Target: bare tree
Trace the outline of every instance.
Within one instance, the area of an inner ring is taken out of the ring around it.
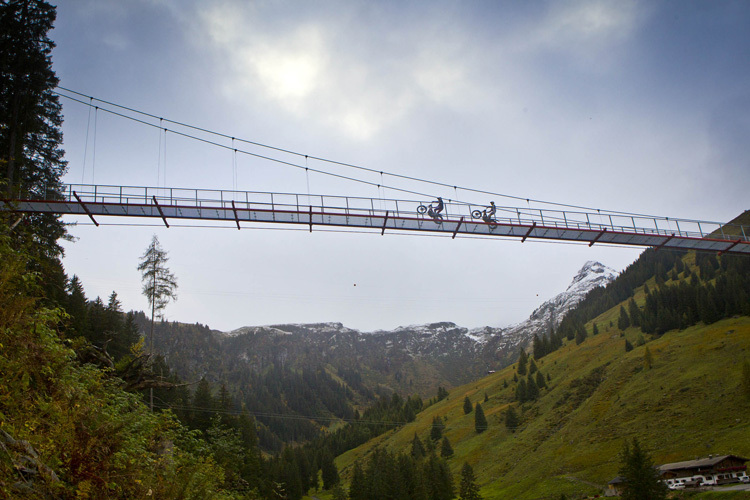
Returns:
[[[176,278],[166,266],[168,259],[166,251],[161,248],[157,236],[154,235],[150,244],[146,251],[141,257],[138,269],[141,273],[143,285],[142,292],[147,298],[151,307],[151,325],[149,339],[149,354],[153,356],[153,345],[154,323],[156,314],[160,315],[170,300],[178,298],[176,294],[177,284]],[[153,412],[153,388],[150,388],[150,407]]]

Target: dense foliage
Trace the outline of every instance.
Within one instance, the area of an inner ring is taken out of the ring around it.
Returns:
[[[359,462],[355,463],[349,493],[349,500],[369,500],[373,499],[394,500],[398,499],[411,500],[452,500],[455,494],[452,476],[446,461],[436,456],[434,452],[426,456],[408,455],[404,453],[394,454],[384,449],[376,448],[364,465]]]

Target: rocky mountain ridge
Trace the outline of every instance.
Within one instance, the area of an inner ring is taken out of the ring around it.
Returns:
[[[448,322],[403,326],[390,331],[361,332],[336,322],[308,324],[281,324],[262,326],[247,326],[228,332],[202,330],[194,339],[188,339],[190,330],[173,328],[168,332],[156,335],[156,348],[170,360],[182,378],[193,379],[205,376],[219,380],[246,370],[262,371],[271,366],[298,368],[304,366],[329,366],[338,371],[356,369],[371,388],[381,386],[407,393],[434,394],[438,385],[456,386],[513,363],[519,351],[536,334],[545,334],[554,325],[592,289],[608,284],[615,276],[615,271],[597,262],[589,261],[582,267],[566,290],[538,307],[525,322],[506,328],[488,326],[470,329]],[[161,329],[168,328],[170,323],[163,323]]]

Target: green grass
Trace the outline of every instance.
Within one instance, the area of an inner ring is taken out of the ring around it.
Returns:
[[[739,382],[742,361],[750,358],[750,317],[728,319],[709,326],[698,325],[683,331],[673,331],[650,341],[626,353],[624,349],[625,338],[635,345],[641,330],[631,328],[623,332],[609,326],[609,321],[617,322],[619,305],[596,318],[600,334],[577,346],[572,342],[537,362],[539,369],[553,378],[538,400],[519,409],[522,425],[515,433],[505,429],[503,412],[513,401],[515,386],[512,367],[453,390],[447,399],[424,410],[416,421],[338,457],[336,462],[346,480],[355,460],[366,456],[376,446],[383,446],[394,451],[408,451],[414,432],[427,442],[433,416],[447,417],[445,432],[456,453],[449,462],[456,478],[463,463],[469,461],[477,475],[483,497],[487,500],[506,498],[534,499],[561,495],[577,496],[598,494],[616,474],[620,465],[618,455],[625,439],[636,437],[649,449],[656,463],[686,460],[711,453],[750,456],[750,402],[742,395]],[[582,378],[604,364],[604,378],[588,399],[574,405],[576,390],[570,386],[572,380]],[[486,391],[490,401],[482,403],[490,428],[479,436],[474,429],[474,414],[463,415],[463,398],[468,395],[473,403],[482,402]],[[651,369],[644,368],[643,357],[647,346],[655,359]],[[641,301],[643,292],[636,292],[636,301]],[[509,388],[503,388],[503,380],[508,380]]]

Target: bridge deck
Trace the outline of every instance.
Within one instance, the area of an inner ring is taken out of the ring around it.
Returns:
[[[471,217],[472,213],[486,207],[454,202],[446,202],[441,221],[417,212],[420,201],[279,193],[271,193],[121,186],[65,185],[63,193],[49,199],[2,200],[0,210],[28,213],[50,213],[89,216],[93,221],[103,216],[161,218],[167,226],[170,219],[190,219],[220,221],[236,224],[238,228],[249,223],[298,224],[313,226],[332,226],[389,231],[433,232],[460,235],[503,236],[509,237],[586,242],[590,244],[609,244],[702,250],[750,255],[749,227],[724,225],[712,222],[591,212],[565,211],[498,206],[494,223]]]

